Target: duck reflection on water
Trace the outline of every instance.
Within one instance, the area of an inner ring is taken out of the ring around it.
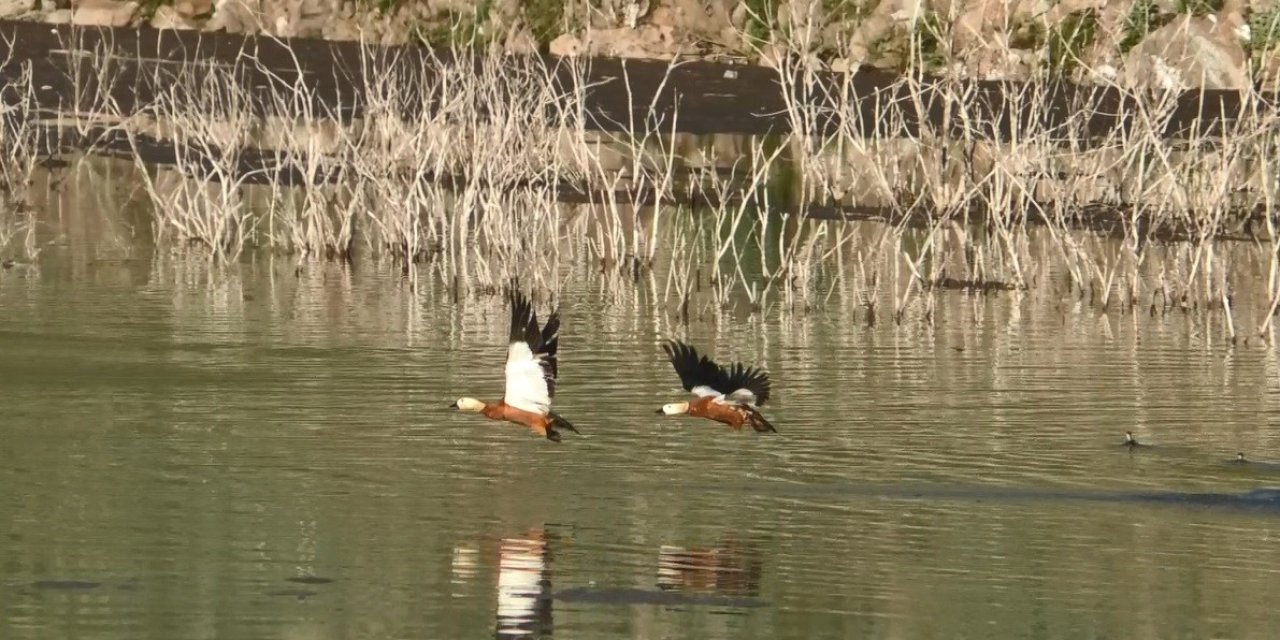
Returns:
[[[522,536],[503,538],[500,543],[498,564],[496,638],[549,638],[553,629],[550,566],[550,540],[543,529],[535,529]]]
[[[667,545],[660,546],[658,564],[658,588],[665,590],[672,590],[738,597],[758,597],[763,568],[763,561],[758,551],[752,547],[731,540],[718,546],[709,548],[689,548]]]
[[[657,591],[629,590],[620,595],[607,593],[608,589],[589,587],[569,590],[571,594],[553,595],[551,575],[552,550],[557,538],[540,527],[520,535],[501,538],[497,547],[497,561],[495,638],[551,638],[553,631],[553,598],[598,595],[607,603],[619,598],[617,605],[643,594],[683,593],[698,597],[713,596],[736,598],[755,598],[759,596],[763,565],[761,554],[752,546],[732,540],[710,547],[685,547],[664,544],[658,548]],[[455,581],[474,575],[475,551],[455,552],[455,560],[464,566],[455,567]],[[695,597],[687,603],[702,604]]]

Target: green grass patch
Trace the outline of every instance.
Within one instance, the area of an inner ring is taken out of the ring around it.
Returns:
[[[827,26],[835,32],[820,40],[813,52],[819,59],[829,62],[845,54],[840,44],[855,33],[857,29],[873,11],[878,0],[822,0],[821,23]]]
[[[909,26],[905,23],[894,24],[867,45],[868,58],[873,64],[902,71],[914,69],[918,71],[933,71],[944,67],[948,61],[950,24],[938,12],[927,12]]]
[[[540,47],[545,47],[563,32],[566,26],[565,21],[565,0],[526,0],[523,4],[524,17],[534,39]]]
[[[422,43],[434,46],[462,49],[487,46],[492,40],[494,36],[491,20],[492,0],[479,0],[471,10],[448,10],[437,20],[428,25],[414,27],[413,36]]]
[[[778,0],[743,0],[747,13],[745,28],[747,40],[754,46],[760,46],[772,40],[773,33],[778,29],[777,18]]]
[[[1248,22],[1250,30],[1250,47],[1255,51],[1265,51],[1273,48],[1280,47],[1280,6],[1266,11],[1251,13]]]
[[[903,61],[899,59],[901,50],[899,39],[905,40],[906,36],[897,26],[890,28],[867,44],[868,56],[873,63],[893,67],[901,66]]]
[[[822,0],[822,5],[829,22],[853,25],[859,24],[868,17],[878,4],[878,0]]]
[[[914,40],[919,51],[928,56],[934,56],[943,49],[946,25],[942,16],[936,12],[928,12],[915,22],[914,35]]]
[[[915,22],[912,43],[913,50],[910,62],[914,64],[918,61],[925,70],[930,70],[940,68],[946,64],[947,38],[950,29],[943,16],[937,12],[930,11],[925,13],[920,19]]]
[[[1038,20],[1030,20],[1014,26],[1010,34],[1009,44],[1012,49],[1031,50],[1038,50],[1046,44],[1047,32],[1042,22]]]
[[[1201,16],[1220,11],[1224,5],[1224,0],[1176,0],[1174,4],[1177,13]]]
[[[154,17],[160,7],[173,4],[173,0],[142,0],[139,4],[137,9],[138,15],[142,17],[146,22],[150,22]]]
[[[1078,66],[1086,50],[1095,41],[1097,34],[1097,12],[1093,9],[1086,9],[1068,14],[1051,32],[1048,39],[1049,50],[1048,69],[1051,75],[1067,75]]]
[[[1256,82],[1264,66],[1264,61],[1267,56],[1280,56],[1280,6],[1266,11],[1254,12],[1249,16],[1248,21],[1250,36],[1248,44],[1250,75]]]
[[[1119,44],[1121,53],[1126,53],[1139,44],[1152,32],[1158,29],[1172,20],[1174,15],[1161,12],[1156,0],[1137,0],[1131,8],[1124,21],[1122,38]]]

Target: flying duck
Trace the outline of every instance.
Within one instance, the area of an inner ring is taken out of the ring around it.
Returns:
[[[684,343],[672,340],[662,345],[681,381],[683,388],[698,397],[689,401],[666,404],[656,413],[668,415],[687,415],[705,418],[726,424],[738,431],[747,425],[760,433],[776,433],[776,429],[758,411],[757,406],[765,404],[769,396],[770,386],[767,372],[737,363],[727,368],[720,366],[705,356],[700,356],[694,348]]]
[[[459,399],[449,407],[465,412],[480,413],[490,419],[510,422],[524,426],[554,442],[561,442],[560,428],[579,433],[572,424],[551,410],[550,405],[555,390],[559,320],[558,310],[553,310],[546,323],[540,330],[536,315],[530,302],[523,294],[514,291],[510,293],[511,314],[510,337],[505,373],[505,394],[503,400],[493,405],[467,396]]]

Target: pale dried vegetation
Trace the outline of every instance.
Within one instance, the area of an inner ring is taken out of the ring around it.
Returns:
[[[19,248],[25,255],[35,255],[38,251],[35,242],[36,225],[28,194],[31,178],[36,172],[40,159],[37,149],[36,129],[30,123],[35,120],[30,92],[34,90],[29,66],[15,68],[12,57],[0,62],[0,68],[9,68],[8,82],[0,87],[0,146],[4,157],[0,159],[0,252],[10,247]],[[10,260],[1,255],[0,260]]]
[[[165,66],[153,81],[170,89],[139,113],[125,114],[105,95],[81,95],[81,111],[97,118],[78,133],[89,145],[116,133],[130,141],[141,186],[154,207],[155,242],[231,262],[248,248],[317,260],[395,260],[415,287],[423,279],[455,296],[501,289],[517,277],[524,286],[554,293],[571,277],[604,277],[607,291],[643,290],[684,318],[731,304],[798,311],[835,304],[858,312],[870,322],[931,323],[941,290],[1059,296],[1068,305],[1131,313],[1224,312],[1228,337],[1269,336],[1280,295],[1280,233],[1272,214],[1280,191],[1277,111],[1259,106],[1216,137],[1170,139],[1162,135],[1177,96],[1129,93],[1132,126],[1086,140],[1091,104],[1078,104],[1066,126],[1051,129],[1034,118],[995,144],[970,109],[946,113],[944,126],[908,135],[908,115],[931,90],[957,105],[973,98],[974,85],[951,79],[932,84],[908,75],[898,82],[917,103],[880,102],[875,123],[859,122],[853,84],[822,85],[806,56],[818,27],[797,1],[780,41],[794,54],[777,62],[793,135],[776,138],[700,139],[676,133],[678,120],[635,114],[625,135],[598,133],[587,126],[585,72],[569,59],[559,71],[531,61],[494,55],[464,62],[427,53],[366,49],[359,90],[367,99],[360,119],[342,119],[320,107],[312,88],[245,57],[233,66]],[[0,238],[8,248],[31,229],[13,205],[37,164],[33,134],[41,121],[25,109],[30,73],[6,89]],[[103,49],[79,53],[85,88],[107,86],[112,60]],[[1055,97],[1038,84],[1007,96],[1006,110],[1043,113]],[[244,83],[250,73],[276,78],[269,105],[252,105]],[[163,139],[177,151],[172,165],[156,166],[144,153],[148,136]],[[405,105],[419,102],[433,107],[406,118]],[[871,210],[879,213],[850,223],[841,214]],[[579,80],[567,87],[553,78],[560,70]],[[820,86],[827,92],[820,101],[803,99]],[[1101,211],[1110,227],[1090,225]]]

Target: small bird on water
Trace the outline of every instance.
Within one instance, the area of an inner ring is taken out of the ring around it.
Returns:
[[[1134,436],[1131,431],[1125,431],[1125,441],[1121,444],[1131,450],[1135,448],[1145,448],[1151,446],[1147,444],[1139,442]]]

